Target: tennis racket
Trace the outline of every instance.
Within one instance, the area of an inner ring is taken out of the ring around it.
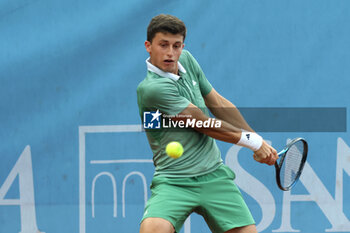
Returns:
[[[301,174],[304,167],[307,157],[308,149],[308,145],[304,138],[296,138],[289,142],[283,150],[278,153],[279,157],[279,161],[275,163],[277,185],[281,190],[286,191],[290,190],[297,182]]]

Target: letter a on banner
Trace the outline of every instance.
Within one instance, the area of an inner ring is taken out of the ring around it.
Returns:
[[[37,225],[35,209],[34,193],[34,189],[33,174],[30,147],[26,146],[10,173],[3,184],[0,189],[0,205],[16,205],[20,206],[21,226],[21,233],[45,233],[39,231]],[[9,190],[18,174],[19,178],[19,199],[5,199],[5,196]]]

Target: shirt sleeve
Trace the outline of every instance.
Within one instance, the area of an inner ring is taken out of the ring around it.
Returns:
[[[190,101],[184,97],[179,95],[178,89],[172,80],[166,80],[164,77],[165,81],[155,83],[144,90],[142,96],[143,101],[143,105],[148,109],[159,110],[161,113],[169,115],[176,115],[182,112],[189,105]]]
[[[209,94],[213,87],[207,79],[202,69],[199,64],[189,51],[185,50],[182,52],[184,53],[188,56],[191,66],[195,73],[198,78],[198,80],[202,96],[204,97],[208,94]]]

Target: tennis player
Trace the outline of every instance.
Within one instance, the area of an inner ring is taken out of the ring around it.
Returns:
[[[155,171],[151,186],[151,196],[146,205],[140,227],[140,233],[170,233],[179,232],[187,217],[193,212],[201,214],[213,233],[257,233],[254,220],[239,190],[234,182],[235,176],[234,172],[223,163],[220,152],[216,144],[215,139],[247,147],[253,151],[254,159],[262,163],[273,165],[278,157],[276,150],[269,145],[256,133],[251,129],[235,106],[216,91],[208,81],[199,65],[190,52],[183,49],[186,35],[186,28],[183,22],[175,16],[161,14],[153,18],[148,26],[145,47],[150,56],[146,61],[148,71],[146,77],[139,85],[137,89],[138,107],[142,119],[145,112],[153,111],[170,117],[173,122],[193,122],[182,128],[145,129],[153,154]],[[166,145],[172,141],[178,141],[184,146],[184,153],[179,159],[173,159],[166,155],[165,150]],[[210,122],[207,127],[203,127],[203,122]],[[209,118],[209,109],[215,117]]]

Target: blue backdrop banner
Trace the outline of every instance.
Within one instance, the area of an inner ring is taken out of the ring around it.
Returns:
[[[346,0],[275,1],[265,0],[190,0],[148,1],[134,0],[125,1],[69,0],[0,0],[0,233],[60,233],[65,232],[88,233],[133,233],[138,231],[146,200],[151,196],[149,188],[154,170],[151,151],[138,113],[136,87],[146,74],[146,60],[148,55],[144,47],[147,26],[152,17],[160,13],[174,14],[184,21],[188,31],[185,46],[199,62],[208,79],[217,91],[236,105],[266,140],[279,150],[292,138],[305,137],[309,144],[309,157],[300,180],[291,192],[281,192],[275,183],[274,168],[254,162],[250,150],[218,141],[223,160],[237,175],[236,181],[256,221],[259,232],[295,232],[308,233],[331,232],[350,232],[350,135],[348,131],[350,90],[350,2]],[[193,213],[186,221],[180,233],[210,233],[209,229],[201,216]]]

